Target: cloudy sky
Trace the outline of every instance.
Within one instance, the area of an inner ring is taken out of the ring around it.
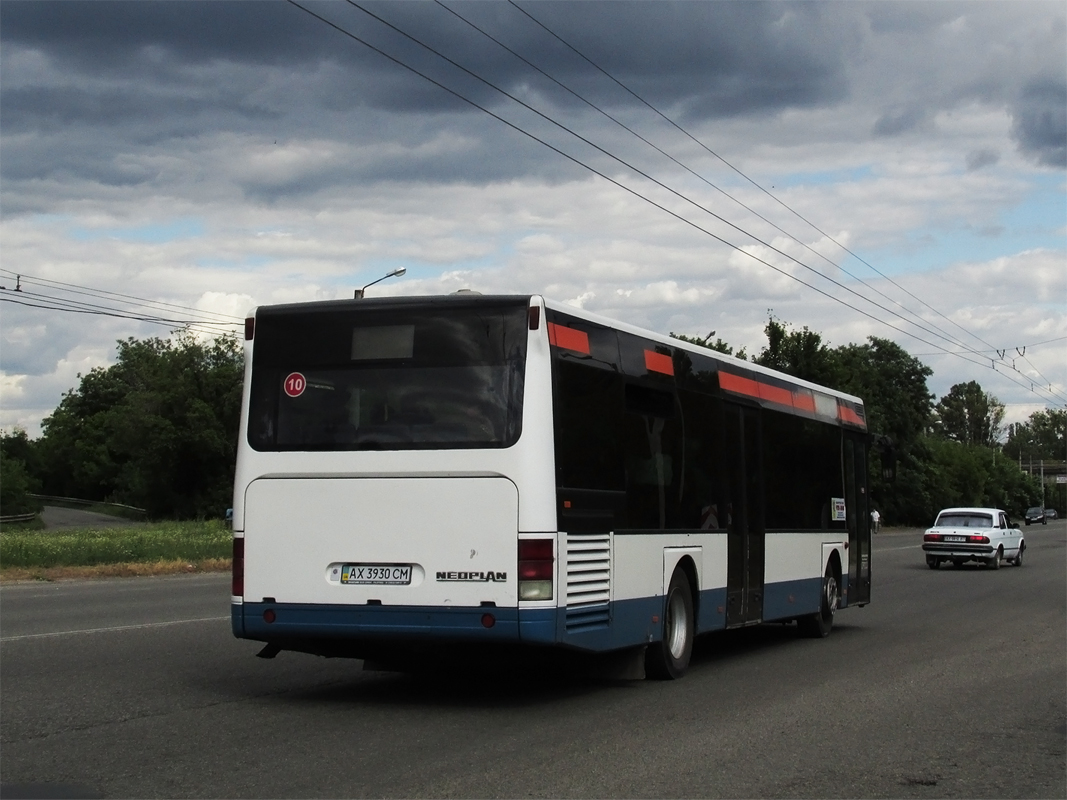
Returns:
[[[475,291],[537,293],[660,331],[715,336],[758,353],[768,316],[817,331],[833,346],[877,336],[894,340],[935,370],[929,386],[940,397],[955,383],[975,380],[1007,404],[1009,422],[1067,402],[1067,14],[1061,2],[458,2],[4,2],[0,11],[0,296],[0,428],[25,427],[32,435],[81,373],[114,360],[116,339],[168,334],[180,322],[234,324],[257,304],[338,298],[402,265],[408,272],[368,290],[380,295]]]

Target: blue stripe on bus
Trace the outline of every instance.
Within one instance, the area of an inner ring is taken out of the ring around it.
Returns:
[[[287,638],[349,638],[372,637],[428,638],[443,640],[518,641],[518,608],[464,607],[459,608],[429,607],[270,603],[247,603],[243,605],[243,633],[238,636],[264,641]],[[495,620],[494,625],[488,628],[482,624],[484,614],[492,614]],[[262,614],[269,609],[274,611],[275,621],[271,623],[265,621]]]
[[[233,604],[231,612],[231,624],[235,637],[264,641],[288,638],[326,638],[335,639],[373,637],[501,642],[507,641],[564,646],[582,650],[606,651],[660,640],[665,599],[661,596],[614,601],[601,615],[583,614],[574,608],[432,607],[264,603]],[[781,620],[815,612],[819,607],[822,579],[814,578],[765,585],[763,621]],[[725,629],[726,588],[700,591],[697,613],[697,633]],[[487,612],[495,618],[494,626],[486,629],[481,620]],[[267,624],[262,615],[268,608],[275,612],[275,621]]]
[[[767,584],[764,591],[763,619],[769,621],[792,618],[797,616],[810,614],[819,611],[822,591],[822,578],[809,578],[804,579]]]
[[[244,618],[243,605],[238,603],[231,603],[231,626],[233,634],[236,638],[244,638]]]

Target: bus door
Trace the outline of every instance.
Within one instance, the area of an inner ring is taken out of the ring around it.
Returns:
[[[762,620],[764,584],[765,539],[763,481],[760,412],[754,408],[725,403],[724,408],[724,474],[728,496],[727,501],[728,558],[727,571],[727,627],[756,623]]]
[[[867,459],[866,436],[848,431],[844,435],[844,467],[847,525],[849,536],[849,551],[847,605],[865,604],[869,602],[871,589],[871,552],[870,507],[867,492]]]

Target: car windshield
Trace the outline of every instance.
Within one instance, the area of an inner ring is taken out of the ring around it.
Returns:
[[[1038,515],[1042,513],[1043,509],[1040,507],[1032,507],[1028,509],[1027,514],[1031,514]]]
[[[940,514],[935,524],[935,527],[959,527],[982,528],[989,528],[993,527],[993,520],[991,515],[979,513],[969,513],[953,512]]]

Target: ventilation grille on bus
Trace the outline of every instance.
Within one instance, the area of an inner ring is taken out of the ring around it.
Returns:
[[[579,534],[567,534],[566,627],[568,632],[579,632],[591,629],[606,627],[610,621],[610,536],[606,534],[583,535]]]

